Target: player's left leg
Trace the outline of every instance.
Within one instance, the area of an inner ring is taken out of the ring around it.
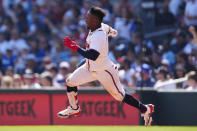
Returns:
[[[66,80],[67,90],[67,94],[69,102],[70,105],[65,109],[61,111],[57,114],[59,117],[66,118],[70,116],[78,116],[80,113],[80,108],[78,104],[78,100],[77,96],[78,94],[78,90],[77,86],[82,85],[82,84],[96,80],[87,69],[85,65],[83,65],[81,66],[74,71]]]
[[[145,121],[145,125],[150,125],[152,120],[152,118],[151,116],[153,112],[154,108],[152,104],[146,105],[142,103],[133,97],[132,95],[126,94],[120,82],[119,78],[118,71],[117,67],[113,66],[115,67],[108,68],[107,70],[100,72],[96,73],[95,76],[97,79],[111,95],[117,100],[125,103],[131,106],[138,108],[144,117]]]

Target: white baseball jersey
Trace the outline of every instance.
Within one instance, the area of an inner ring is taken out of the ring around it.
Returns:
[[[102,24],[101,28],[98,29],[92,32],[89,32],[87,39],[86,38],[87,43],[86,48],[89,49],[93,49],[99,52],[100,54],[96,60],[95,61],[87,59],[86,60],[86,64],[83,65],[78,68],[67,78],[66,83],[68,86],[73,87],[77,86],[82,85],[85,83],[93,81],[98,80],[103,86],[116,100],[121,101],[123,100],[125,93],[125,92],[121,84],[119,79],[118,70],[117,66],[112,63],[108,56],[108,37],[109,35],[113,37],[114,35],[114,38],[117,34],[117,31],[108,26],[109,25]],[[76,98],[76,94],[68,94],[70,104],[76,107],[77,102],[75,98]]]
[[[118,34],[117,30],[114,29],[108,25],[103,23],[101,23],[102,28],[105,33],[109,36],[113,38],[117,36]]]
[[[103,30],[107,28],[102,26],[101,27],[94,31],[89,33],[86,40],[87,44],[86,48],[89,49],[93,49],[99,52],[100,54],[96,60],[95,61],[87,59],[86,60],[86,65],[89,71],[99,71],[104,70],[113,65],[112,61],[109,59],[108,54],[108,37],[107,30]]]

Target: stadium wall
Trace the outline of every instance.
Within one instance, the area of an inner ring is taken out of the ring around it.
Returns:
[[[116,101],[104,90],[80,90],[79,100],[82,111],[81,116],[77,118],[61,119],[56,116],[57,112],[65,108],[68,102],[66,95],[66,90],[42,89],[43,90],[27,89],[23,90],[19,89],[0,89],[0,125],[143,125],[143,121],[137,109],[133,108],[121,103]],[[139,99],[144,103],[153,103],[155,106],[155,112],[153,116],[153,125],[197,125],[197,103],[197,92],[193,91],[178,90],[172,91],[161,91],[141,89],[140,90],[136,90],[135,97]]]
[[[104,91],[90,91],[92,90],[81,91],[79,96],[79,104],[82,110],[81,116],[77,118],[62,119],[57,117],[57,112],[64,109],[68,102],[65,90],[0,90],[0,125],[139,125],[139,114],[138,110],[133,108],[129,108],[128,105],[122,103],[115,100],[109,95]],[[135,97],[138,98],[138,94],[135,94]]]

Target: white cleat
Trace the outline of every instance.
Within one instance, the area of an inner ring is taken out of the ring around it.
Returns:
[[[147,106],[146,104],[147,110],[147,111],[141,115],[144,117],[145,125],[146,126],[151,126],[152,120],[152,115],[154,111],[154,105],[150,104],[148,104]]]
[[[67,118],[71,116],[75,116],[76,117],[80,115],[81,112],[80,109],[79,105],[77,109],[74,109],[70,106],[68,106],[67,109],[61,111],[57,113],[58,117],[63,118]]]

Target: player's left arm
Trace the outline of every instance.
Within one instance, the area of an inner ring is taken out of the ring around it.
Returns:
[[[80,47],[75,41],[70,39],[69,37],[65,37],[63,41],[64,42],[64,46],[65,46],[76,52],[77,52],[83,56],[84,57],[91,60],[95,61],[98,57],[100,54],[97,50],[93,49],[86,50]]]
[[[102,24],[102,28],[104,31],[108,36],[109,37],[114,38],[118,35],[118,31],[115,29],[114,29],[110,26],[106,24],[102,23],[101,26]]]

